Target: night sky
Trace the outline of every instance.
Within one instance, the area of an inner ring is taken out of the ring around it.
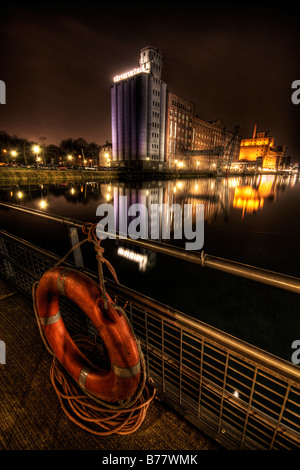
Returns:
[[[233,129],[236,124],[240,125],[240,135],[246,138],[252,136],[254,124],[258,123],[258,131],[269,131],[278,145],[288,145],[287,155],[291,155],[294,161],[300,161],[300,107],[291,102],[291,83],[300,78],[300,25],[298,14],[291,3],[281,4],[230,3],[211,2],[209,7],[203,2],[174,2],[169,6],[161,2],[146,2],[140,3],[125,1],[120,6],[117,2],[78,2],[73,7],[63,2],[30,6],[29,2],[19,8],[15,2],[1,8],[0,44],[1,48],[0,79],[6,82],[6,105],[0,106],[0,130],[36,141],[42,136],[47,137],[46,144],[59,144],[62,139],[83,137],[89,142],[93,141],[101,145],[111,140],[110,107],[110,84],[114,76],[138,66],[140,49],[149,45],[159,48],[163,56],[163,68],[162,79],[167,83],[168,89],[194,102],[197,114],[203,119],[212,120],[219,118],[226,127]]]

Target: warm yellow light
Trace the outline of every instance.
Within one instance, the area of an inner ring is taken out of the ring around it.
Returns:
[[[11,154],[12,156],[16,156],[17,154],[17,152],[16,151],[12,151]]]
[[[47,207],[47,202],[45,200],[41,200],[40,203],[40,207],[43,209]]]
[[[74,195],[75,194],[75,190],[72,186],[71,190],[71,194]]]
[[[23,194],[20,190],[18,193],[18,197],[21,199],[23,196]]]
[[[34,147],[32,148],[35,153],[38,153],[40,150],[39,146],[35,145],[36,146],[32,146]]]
[[[68,159],[71,160],[72,159],[72,155],[68,155]]]

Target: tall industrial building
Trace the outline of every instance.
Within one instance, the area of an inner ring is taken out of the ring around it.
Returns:
[[[195,108],[193,103],[167,90],[167,85],[161,78],[163,65],[161,52],[157,48],[151,47],[146,47],[140,51],[139,67],[114,77],[111,87],[112,151],[111,166],[132,166],[162,170],[163,168],[202,169],[214,170],[220,154],[220,148],[227,148],[232,139],[233,133],[223,126],[219,120],[211,121],[205,121],[195,114]],[[241,136],[235,136],[235,144],[230,156],[231,160],[238,160]],[[229,158],[228,150],[220,157],[224,160]]]
[[[162,55],[158,49],[151,47],[147,47],[141,50],[140,56],[139,67],[114,77],[114,82],[111,86],[112,147],[112,165],[145,167],[163,169],[165,157],[166,99],[166,84],[161,80],[162,62]]]

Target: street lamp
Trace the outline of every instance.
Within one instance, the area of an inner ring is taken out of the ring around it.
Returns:
[[[14,161],[16,156],[17,156],[17,152],[15,151],[11,151],[11,155],[13,159]]]
[[[36,152],[36,161],[38,162],[40,160],[38,156],[39,150],[40,152],[40,147],[38,145],[34,145],[32,149],[35,154]]]

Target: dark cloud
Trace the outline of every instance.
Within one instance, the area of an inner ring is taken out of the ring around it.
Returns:
[[[291,101],[291,82],[299,78],[299,37],[297,19],[290,9],[245,4],[242,9],[228,3],[208,5],[184,4],[140,7],[114,4],[107,6],[85,3],[71,8],[66,4],[48,8],[45,4],[29,8],[28,3],[19,9],[5,8],[1,30],[2,57],[0,73],[7,86],[7,105],[0,107],[0,128],[33,139],[45,134],[48,142],[59,143],[63,138],[80,136],[101,143],[110,139],[110,83],[113,76],[138,65],[140,48],[152,44],[161,49],[164,62],[163,77],[169,89],[195,102],[197,114],[206,119],[220,118],[227,127],[240,124],[242,136],[249,137],[256,121],[260,130],[269,130],[277,144],[287,144],[289,152],[295,159],[299,159],[300,142],[298,130],[300,111]]]

